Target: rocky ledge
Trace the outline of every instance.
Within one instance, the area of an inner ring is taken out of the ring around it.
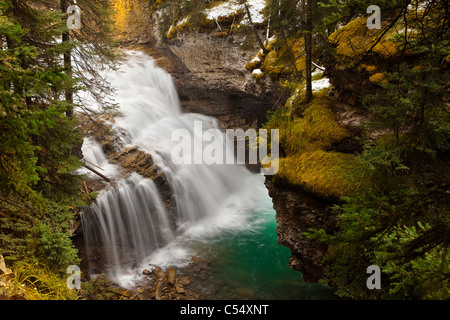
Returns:
[[[322,261],[327,250],[327,246],[314,240],[309,239],[303,234],[311,228],[318,229],[323,229],[328,232],[335,228],[336,222],[329,203],[325,200],[319,199],[312,195],[291,186],[286,186],[274,185],[270,179],[266,179],[265,183],[273,202],[273,205],[276,212],[278,243],[290,249],[291,253],[289,264],[291,268],[302,272],[304,280],[308,282],[318,282],[323,276],[323,268]]]
[[[191,261],[187,267],[183,268],[175,268],[171,267],[164,271],[163,269],[157,266],[151,266],[147,269],[142,270],[144,277],[143,281],[137,285],[134,289],[130,290],[120,289],[123,299],[130,300],[189,300],[204,299],[205,295],[202,284],[207,270],[209,269],[209,261],[205,259],[193,256]]]

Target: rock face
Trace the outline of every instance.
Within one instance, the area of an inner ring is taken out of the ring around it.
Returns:
[[[268,109],[274,105],[276,99],[273,94],[276,90],[270,80],[257,82],[245,68],[246,62],[251,58],[251,54],[255,51],[247,52],[239,49],[239,37],[230,37],[226,40],[217,38],[209,34],[193,33],[184,36],[169,45],[170,50],[183,62],[187,69],[185,81],[178,83],[182,105],[187,112],[197,112],[214,116],[219,119],[225,128],[240,128],[257,127],[262,124],[265,120]]]
[[[136,45],[132,47],[145,52],[157,60],[157,64],[166,70],[174,79],[178,91],[182,109],[186,112],[198,113],[212,116],[218,119],[222,128],[240,128],[245,130],[251,127],[256,128],[265,122],[267,113],[275,104],[277,98],[277,89],[270,83],[262,85],[257,84],[255,79],[245,69],[245,55],[236,51],[235,44],[229,42],[228,47],[223,45],[223,40],[203,34],[185,36],[184,40],[179,40],[175,43],[168,45],[159,45],[156,40],[148,44]],[[202,54],[202,48],[208,48],[208,54]]]
[[[335,225],[335,219],[331,211],[329,203],[316,199],[311,194],[306,194],[299,190],[292,189],[292,187],[275,186],[270,179],[266,179],[266,186],[272,199],[276,214],[278,242],[290,249],[291,253],[289,264],[291,268],[302,272],[305,281],[310,282],[317,282],[323,276],[323,270],[322,261],[327,249],[326,245],[320,243],[314,240],[307,239],[303,233],[308,231],[309,228],[322,229],[328,232],[332,230]]]
[[[240,128],[245,130],[250,127],[256,128],[265,122],[267,113],[274,105],[279,97],[278,89],[269,77],[257,80],[245,69],[245,65],[253,56],[258,51],[257,47],[246,50],[239,49],[243,38],[238,35],[228,35],[224,38],[214,36],[213,32],[200,33],[196,32],[187,32],[166,43],[162,42],[159,35],[159,13],[149,7],[148,1],[130,0],[116,0],[116,8],[121,35],[121,42],[126,49],[136,49],[146,52],[156,60],[157,64],[171,74],[178,90],[181,104],[184,111],[209,115],[218,118],[223,128]],[[127,14],[123,15],[121,11],[126,10]]]

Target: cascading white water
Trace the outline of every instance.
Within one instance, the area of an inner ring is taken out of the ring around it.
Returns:
[[[144,178],[137,174],[119,182],[113,187],[100,193],[95,204],[85,210],[82,219],[88,258],[94,260],[103,255],[105,268],[110,277],[123,286],[128,286],[127,274],[132,276],[141,265],[150,263],[161,264],[161,256],[165,254],[167,259],[162,259],[169,264],[180,263],[180,259],[188,262],[189,252],[179,252],[180,246],[174,252],[173,246],[183,241],[183,237],[195,235],[197,237],[229,228],[245,228],[245,212],[258,201],[253,199],[251,193],[253,182],[261,176],[251,174],[243,165],[174,164],[171,160],[172,149],[180,142],[171,140],[172,132],[177,129],[185,128],[195,137],[194,123],[201,121],[203,130],[218,129],[218,124],[216,119],[202,115],[182,112],[175,87],[171,76],[155,65],[154,61],[143,53],[135,52],[128,52],[127,62],[123,65],[120,72],[107,75],[113,86],[117,88],[116,100],[124,117],[116,118],[115,127],[121,133],[123,146],[138,146],[143,151],[152,155],[153,161],[162,169],[169,184],[176,203],[176,212],[171,213],[162,205],[159,192],[152,180]],[[107,168],[107,172],[115,176],[119,169],[107,163],[98,146],[91,139],[87,139],[83,147],[83,152],[86,160]],[[220,135],[214,138],[221,142],[224,136]]]

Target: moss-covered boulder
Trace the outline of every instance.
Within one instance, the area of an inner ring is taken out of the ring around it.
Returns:
[[[389,22],[385,21],[381,29],[367,29],[367,18],[364,16],[353,20],[333,33],[329,38],[330,43],[334,44],[336,48],[335,51],[348,65],[358,62],[358,58],[369,51],[384,58],[389,58],[401,54],[401,49],[398,42],[394,39],[397,34],[393,28],[388,34],[383,34],[383,29]]]
[[[288,184],[298,186],[320,197],[337,199],[343,196],[350,195],[358,191],[364,182],[360,177],[365,175],[364,167],[359,161],[356,155],[339,152],[333,147],[339,142],[352,136],[344,127],[339,126],[332,110],[333,99],[327,95],[328,88],[315,93],[312,101],[308,103],[302,102],[275,112],[267,124],[268,128],[280,130],[280,145],[286,156],[279,160],[279,172],[272,178],[275,184]],[[293,113],[289,111],[293,108],[297,110]]]

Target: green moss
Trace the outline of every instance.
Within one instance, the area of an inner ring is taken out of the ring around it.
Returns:
[[[388,82],[386,76],[382,73],[374,73],[369,79],[369,81],[375,84],[384,83]]]
[[[353,20],[346,25],[336,31],[329,37],[329,41],[336,46],[336,53],[343,59],[350,63],[354,62],[356,57],[360,56],[365,53],[370,49],[375,53],[383,57],[388,58],[402,53],[399,49],[397,41],[393,41],[396,35],[395,28],[391,30],[378,42],[378,38],[383,34],[384,26],[380,29],[367,29],[367,18],[364,16]]]
[[[299,155],[295,155],[280,159],[279,166],[279,170],[275,180],[284,181],[294,185],[298,185],[309,191],[327,198],[338,198],[355,194],[361,186],[361,182],[355,181],[352,177],[357,169],[362,167],[356,155],[346,154],[335,152],[328,152],[320,150],[310,152],[306,152]]]
[[[304,109],[299,117],[295,117],[291,120],[292,117],[286,116],[283,120],[279,119],[274,123],[270,124],[271,127],[279,126],[280,132],[280,142],[284,149],[289,154],[294,154],[300,152],[310,151],[320,149],[327,149],[331,147],[333,143],[340,141],[345,138],[350,136],[346,130],[338,125],[331,110],[331,98],[325,95],[326,90],[316,93],[312,102],[306,105],[302,104],[302,97],[297,92],[297,96],[293,101],[292,109],[299,110]]]
[[[274,129],[280,129],[280,144],[287,157],[279,159],[279,171],[274,178],[275,183],[287,182],[294,185],[298,185],[307,190],[323,197],[334,198],[351,195],[361,188],[364,181],[361,177],[367,174],[365,167],[356,155],[348,154],[332,151],[333,144],[351,136],[345,128],[339,126],[331,109],[332,105],[332,99],[326,95],[327,89],[314,93],[313,100],[307,104],[301,101],[296,105],[297,98],[293,99],[293,105],[289,108],[279,110],[272,115],[266,127]],[[292,110],[296,109],[295,116]]]
[[[272,50],[266,55],[264,62],[264,68],[271,76],[275,76],[281,74],[292,74],[296,72],[303,73],[305,69],[304,42],[303,38],[295,38],[288,41],[287,47],[284,43],[278,50],[275,50],[273,41],[271,42],[271,46]],[[292,57],[295,57],[295,61],[292,63]]]

